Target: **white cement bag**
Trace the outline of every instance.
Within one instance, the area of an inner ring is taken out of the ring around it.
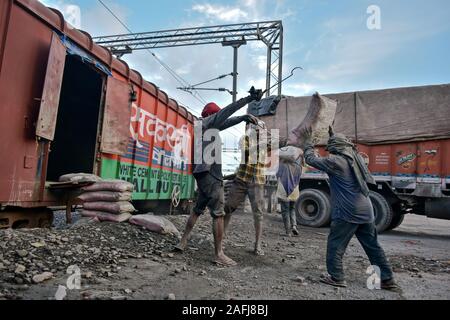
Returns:
[[[95,175],[91,174],[79,173],[75,173],[77,174],[68,174],[64,175],[59,178],[59,182],[64,182],[83,183],[92,183],[97,182],[102,180],[101,178]]]
[[[178,238],[180,234],[176,227],[168,220],[162,217],[148,214],[142,215],[135,215],[128,221],[132,224],[144,227],[146,229],[153,232],[165,235],[170,235],[168,234],[176,235]]]
[[[134,185],[128,182],[121,180],[104,180],[102,181],[96,182],[95,184],[82,188],[83,193],[84,192],[93,192],[102,191],[123,192],[132,192],[134,189]]]
[[[99,191],[95,192],[86,192],[76,198],[84,202],[110,202],[127,201],[131,201],[132,199],[132,193],[130,192],[122,192],[103,191]]]
[[[128,221],[132,216],[130,213],[117,214],[113,214],[105,212],[97,211],[82,210],[80,214],[84,217],[96,218],[101,222],[113,222],[120,223]]]
[[[329,127],[332,126],[336,115],[337,105],[337,101],[322,96],[317,92],[313,97],[307,114],[301,124],[290,133],[288,140],[288,145],[295,146],[304,149],[305,145],[305,141],[304,132],[310,128],[312,129],[312,141],[315,145],[328,140],[329,135]]]
[[[135,212],[136,210],[133,205],[129,202],[123,201],[119,201],[121,202],[87,202],[83,204],[83,208],[86,210],[91,211],[98,211],[110,213],[114,214],[131,213]]]

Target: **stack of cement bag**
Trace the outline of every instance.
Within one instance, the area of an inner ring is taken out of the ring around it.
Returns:
[[[64,176],[60,178],[61,182],[69,181],[74,182],[90,182],[91,184],[81,188],[82,193],[77,198],[83,205],[82,216],[96,218],[100,221],[121,222],[126,222],[132,217],[132,213],[136,211],[131,202],[134,185],[128,182],[120,180],[103,180],[95,175],[74,174]]]

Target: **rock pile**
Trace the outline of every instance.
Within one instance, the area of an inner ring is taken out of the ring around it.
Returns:
[[[27,286],[48,281],[57,276],[66,273],[68,267],[73,266],[79,267],[83,278],[87,281],[96,281],[94,279],[114,277],[126,263],[128,259],[134,259],[157,258],[162,261],[167,258],[167,253],[179,240],[174,236],[164,236],[152,233],[127,223],[123,224],[107,223],[98,224],[92,219],[83,218],[73,228],[61,230],[40,229],[24,230],[0,230],[0,295],[9,296],[13,287],[2,290],[2,283],[6,284]]]

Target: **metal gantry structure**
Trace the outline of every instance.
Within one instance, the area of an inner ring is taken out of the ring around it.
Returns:
[[[282,91],[283,59],[283,26],[282,21],[265,21],[259,22],[198,27],[158,31],[104,36],[94,38],[95,43],[108,48],[118,57],[131,53],[136,50],[189,46],[219,44],[223,46],[230,46],[234,49],[233,74],[233,100],[236,101],[237,90],[238,62],[238,48],[246,44],[251,41],[261,41],[266,45],[267,49],[266,88],[268,97],[276,92],[281,96]],[[272,83],[280,83],[271,90]]]

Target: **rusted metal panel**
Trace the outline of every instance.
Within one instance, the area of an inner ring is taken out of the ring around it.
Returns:
[[[46,75],[41,102],[38,120],[36,128],[36,135],[47,140],[53,141],[55,133],[57,120],[59,102],[65,63],[66,53],[66,48],[56,34],[53,34],[47,67]]]
[[[0,146],[0,154],[2,154],[2,164],[0,168],[0,200],[1,204],[18,201],[23,202],[39,201],[39,189],[40,185],[39,174],[42,164],[39,160],[36,138],[36,123],[38,118],[40,103],[37,99],[41,99],[43,90],[52,34],[52,30],[37,19],[18,7],[14,1],[11,9],[7,32],[0,78],[0,135],[2,139]],[[29,157],[25,168],[24,162],[24,156]],[[9,9],[0,5],[0,10]],[[0,15],[5,16],[3,10]]]
[[[107,89],[105,99],[105,106],[101,144],[101,152],[109,154],[122,155],[126,155],[130,132],[131,102],[130,98],[131,88],[129,84],[109,76],[107,83]]]
[[[8,33],[8,29],[11,12],[12,4],[13,0],[8,0],[6,1],[1,1],[0,4],[0,71],[1,73],[4,51],[6,42],[6,38]]]
[[[168,108],[177,112],[176,104],[172,102],[169,108],[167,95],[160,92],[154,84],[143,81],[137,73],[112,56],[111,52],[93,43],[87,34],[68,29],[61,14],[42,5],[38,0],[1,0],[0,5],[0,55],[3,59],[0,75],[0,135],[2,139],[0,146],[0,154],[4,155],[0,169],[0,205],[27,208],[64,205],[67,201],[67,192],[49,191],[46,179],[50,140],[51,136],[42,134],[46,138],[36,142],[36,129],[42,100],[46,100],[43,94],[46,81],[47,65],[54,67],[54,63],[48,63],[53,33],[64,34],[78,46],[109,67],[115,78],[125,82],[122,93],[117,89],[113,89],[119,97],[129,98],[129,88],[126,84],[133,84],[142,101],[136,102],[142,110],[151,111],[154,116],[157,112],[152,108],[158,104],[161,112]],[[98,149],[102,149],[103,153],[98,152],[99,171],[111,172],[111,177],[116,177],[119,168],[130,161],[133,168],[140,164],[140,173],[159,174],[161,164],[152,164],[153,146],[162,147],[154,136],[146,135],[142,138],[150,147],[149,156],[144,163],[136,161],[145,152],[140,149],[130,157],[135,160],[130,160],[124,156],[108,154],[106,142],[102,145],[100,140]],[[173,151],[171,145],[175,146],[175,151],[179,150],[180,141],[171,142],[165,145],[168,150],[159,150],[159,154],[165,154],[166,166],[162,177],[144,176],[138,183],[149,181],[140,195],[139,199],[161,199],[160,193],[166,190],[175,177],[169,160]],[[178,130],[189,129],[189,137],[193,137],[193,116],[184,109],[180,108],[177,120],[172,116],[174,123],[164,124],[170,127],[176,125]],[[192,169],[190,165],[178,175],[183,179],[184,197],[192,199],[193,187]],[[126,121],[119,121],[124,127],[115,126],[113,134],[117,142],[118,130],[126,134],[128,142],[132,139],[129,126],[131,118],[131,108],[121,110]],[[108,167],[106,163],[107,157],[121,160]],[[192,140],[189,140],[188,153],[191,160]],[[174,138],[179,136],[170,131],[164,135]],[[105,128],[103,138],[112,137]],[[162,125],[158,122],[150,131],[154,131]],[[167,190],[167,198],[170,199],[171,190]],[[105,127],[111,120],[105,119]],[[102,130],[103,120],[98,124]],[[166,112],[160,120],[165,120]],[[163,135],[161,131],[157,131],[157,135]],[[53,116],[56,116],[56,104]]]

